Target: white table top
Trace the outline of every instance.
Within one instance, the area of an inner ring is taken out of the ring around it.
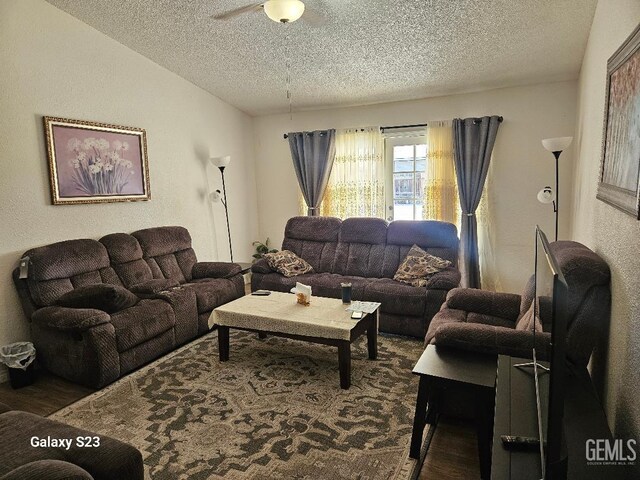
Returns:
[[[214,309],[209,320],[209,327],[217,325],[240,328],[244,328],[283,333],[334,339],[349,340],[351,331],[359,321],[350,318],[351,313],[345,310],[348,305],[344,305],[340,299],[312,296],[310,305],[306,306],[296,303],[296,295],[280,292],[273,292],[268,296],[247,295]]]

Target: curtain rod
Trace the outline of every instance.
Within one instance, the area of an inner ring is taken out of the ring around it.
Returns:
[[[425,123],[423,124],[401,125],[393,126],[387,126],[381,127],[381,130],[392,129],[412,128],[425,127],[428,125]]]
[[[363,128],[355,128],[357,129],[350,129],[353,130],[365,131],[365,129]],[[287,140],[289,135],[285,133],[284,135],[283,133],[283,138]]]
[[[426,123],[422,124],[401,125],[393,126],[385,126],[380,128],[383,132],[383,130],[394,129],[415,128],[422,127],[426,127],[429,125]],[[498,118],[498,122],[502,123],[503,119],[503,116],[499,116]],[[282,138],[286,139],[288,138],[288,134],[284,134]],[[480,118],[476,118],[474,123],[478,123],[480,120]],[[359,130],[364,131],[364,128]]]

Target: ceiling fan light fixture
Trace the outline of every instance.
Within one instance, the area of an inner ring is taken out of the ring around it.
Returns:
[[[301,0],[268,0],[264,3],[263,7],[266,14],[271,20],[281,23],[289,23],[298,20],[304,12],[305,6]]]

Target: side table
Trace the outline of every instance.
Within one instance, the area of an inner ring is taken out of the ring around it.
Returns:
[[[474,399],[476,427],[480,460],[481,478],[489,480],[491,468],[491,445],[493,425],[497,368],[497,359],[495,355],[486,355],[452,348],[438,347],[430,344],[426,348],[414,368],[413,373],[420,376],[409,457],[420,460],[424,427],[427,423],[432,426],[428,438],[429,443],[437,425],[441,401],[444,389],[455,388]]]

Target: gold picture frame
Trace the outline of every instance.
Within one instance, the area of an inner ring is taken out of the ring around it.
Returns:
[[[640,138],[636,130],[640,124],[640,24],[609,59],[607,65],[607,79],[601,162],[597,198],[640,220]]]
[[[45,139],[47,150],[52,203],[56,205],[146,201],[150,199],[150,189],[146,134],[145,129],[96,122],[44,116]]]

